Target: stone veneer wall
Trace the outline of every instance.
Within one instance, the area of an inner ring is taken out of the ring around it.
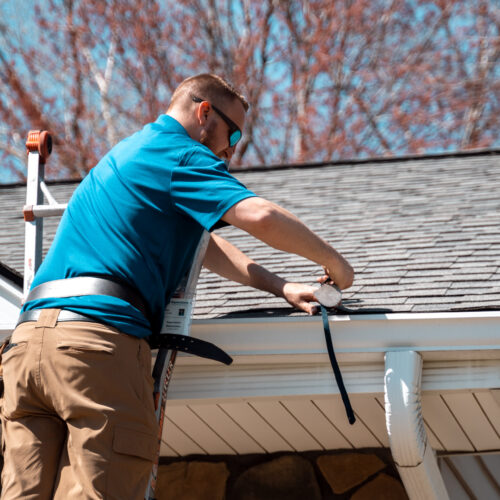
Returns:
[[[380,449],[371,450],[293,453],[278,453],[266,455],[220,456],[195,456],[161,460],[156,496],[157,500],[352,500],[406,500],[408,497],[400,480],[389,450]]]

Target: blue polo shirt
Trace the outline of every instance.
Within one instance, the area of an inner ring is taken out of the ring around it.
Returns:
[[[208,148],[191,138],[179,122],[167,115],[161,115],[157,120],[118,144],[93,168],[76,189],[62,218],[52,245],[33,281],[32,288],[47,281],[89,275],[113,276],[130,284],[140,292],[151,310],[156,325],[161,324],[165,307],[181,279],[189,268],[204,228],[210,232],[228,209],[241,200],[256,195],[227,172],[225,163],[213,154]],[[77,297],[40,299],[26,303],[21,311],[42,308],[62,308],[93,317],[126,333],[140,337],[147,337],[151,332],[148,320],[134,307],[123,300],[108,296],[94,295]]]

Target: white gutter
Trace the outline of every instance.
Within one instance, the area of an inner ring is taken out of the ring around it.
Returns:
[[[433,451],[429,443],[424,426],[421,408],[422,357],[414,351],[400,351],[398,352],[388,352],[385,357],[386,372],[385,377],[385,400],[386,422],[392,455],[405,488],[410,500],[447,500],[449,497]]]
[[[0,342],[11,333],[16,324],[23,298],[22,290],[15,285],[9,280],[0,275]]]
[[[414,350],[423,354],[425,359],[449,358],[456,359],[483,359],[491,356],[500,360],[500,307],[498,311],[443,313],[404,313],[353,315],[336,315],[329,318],[336,353],[345,361],[383,360],[384,354],[390,350]],[[321,354],[326,353],[326,349],[321,316],[288,316],[267,318],[225,318],[193,321],[191,335],[214,343],[231,354],[238,356],[288,355]]]
[[[20,308],[23,299],[23,295],[22,290],[15,285],[13,283],[2,276],[0,276],[0,297],[4,297],[6,299],[14,305]]]
[[[401,350],[413,350],[418,352],[427,360],[500,359],[500,305],[498,311],[439,313],[402,313],[330,316],[329,320],[334,341],[335,351],[341,362],[383,362],[386,351]],[[321,317],[298,315],[277,317],[197,319],[192,322],[191,335],[216,344],[232,356],[252,358],[256,364],[261,357],[264,361],[270,355],[296,355],[302,359],[307,355],[327,355]],[[5,289],[13,304],[20,307],[23,293],[9,284]],[[176,364],[205,365],[206,360],[181,354]],[[17,318],[4,322],[4,330],[10,330],[14,328]],[[0,278],[0,295],[2,295],[2,282]]]

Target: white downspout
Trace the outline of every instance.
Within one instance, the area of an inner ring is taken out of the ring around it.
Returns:
[[[385,354],[385,401],[386,423],[392,455],[405,488],[410,500],[447,500],[449,497],[433,451],[429,443],[424,426],[421,409],[421,388],[422,360],[420,355],[413,351],[392,351]]]

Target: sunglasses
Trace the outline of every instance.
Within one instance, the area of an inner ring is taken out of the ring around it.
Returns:
[[[216,105],[210,104],[214,110],[225,122],[229,126],[228,139],[230,147],[235,146],[242,137],[242,133],[240,129],[231,119],[215,106]],[[191,96],[192,101],[198,103],[204,102],[207,100],[199,98],[195,96]]]

